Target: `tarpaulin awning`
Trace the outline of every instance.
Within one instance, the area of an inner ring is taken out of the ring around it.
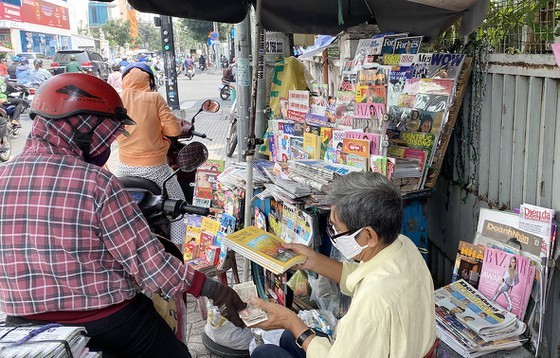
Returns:
[[[470,7],[463,11],[453,11],[404,0],[262,0],[262,25],[266,30],[293,33],[326,34],[336,34],[350,27],[367,22],[379,24],[381,32],[410,32],[411,34],[424,35],[426,40],[433,39],[458,19],[462,17],[460,35],[467,35],[479,26],[487,12],[489,0],[478,0]],[[251,2],[244,0],[127,0],[133,7],[140,11],[172,16],[227,23],[239,23],[245,18]]]

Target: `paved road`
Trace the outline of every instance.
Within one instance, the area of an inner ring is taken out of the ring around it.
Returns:
[[[197,131],[205,133],[212,139],[212,141],[200,139],[208,147],[211,159],[227,159],[225,156],[225,138],[227,130],[228,122],[226,118],[231,108],[231,101],[222,101],[219,96],[219,88],[221,76],[219,72],[210,70],[204,71],[197,70],[196,74],[191,81],[185,76],[180,75],[178,79],[179,97],[181,109],[185,109],[185,118],[190,119],[205,99],[214,99],[218,101],[222,107],[218,113],[214,114],[202,113],[197,116],[196,123]],[[22,127],[20,132],[12,141],[12,157],[22,152],[25,140],[31,129],[32,122],[26,114],[21,116]],[[160,89],[160,93],[165,97],[164,89]],[[236,158],[237,154],[232,157]]]

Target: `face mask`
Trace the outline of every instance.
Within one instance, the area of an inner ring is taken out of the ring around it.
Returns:
[[[331,240],[333,244],[341,253],[347,260],[351,260],[358,255],[365,249],[369,246],[360,246],[357,242],[355,238],[362,230],[362,228],[356,232],[349,235],[343,235]]]
[[[87,162],[98,166],[101,167],[107,162],[110,156],[111,152],[111,148],[109,147],[103,152],[95,156],[91,156],[85,161]]]

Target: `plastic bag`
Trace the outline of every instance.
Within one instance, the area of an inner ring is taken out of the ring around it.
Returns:
[[[207,319],[204,328],[205,333],[211,340],[220,345],[237,350],[248,350],[250,344],[253,338],[253,335],[250,328],[241,328],[237,327],[223,317],[220,313],[218,307],[214,306],[209,302],[207,305]]]
[[[342,317],[347,311],[350,304],[351,298],[342,294],[338,285],[332,281],[323,276],[319,275],[316,279],[310,276],[308,280],[311,287],[311,294],[310,299],[316,302],[319,308],[331,312],[337,318]]]
[[[337,319],[335,317],[332,312],[324,310],[301,310],[298,315],[306,325],[316,330],[316,331],[320,331],[332,337],[337,323]]]
[[[271,344],[279,346],[281,337],[285,329],[280,329],[265,331],[259,328],[253,328],[252,330],[254,337],[249,346],[249,351],[251,355],[253,351],[257,346],[264,344]]]
[[[297,270],[288,281],[287,284],[293,291],[297,297],[309,297],[310,291],[307,275],[304,270]]]

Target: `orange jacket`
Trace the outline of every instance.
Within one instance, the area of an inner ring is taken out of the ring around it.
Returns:
[[[149,75],[141,70],[134,68],[123,79],[121,97],[128,114],[137,124],[133,125],[128,125],[124,128],[131,134],[127,137],[122,135],[117,138],[119,149],[119,159],[121,163],[132,166],[157,166],[167,163],[166,155],[171,141],[164,136],[178,136],[181,132],[181,124],[179,119],[174,115],[164,99],[159,93],[149,90]]]

